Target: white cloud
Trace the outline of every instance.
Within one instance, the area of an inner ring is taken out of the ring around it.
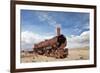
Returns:
[[[39,43],[39,42],[45,40],[43,39],[48,39],[52,37],[53,36],[46,36],[40,35],[29,31],[25,31],[21,33],[21,49],[28,50],[32,50],[32,47],[34,47],[34,44]]]
[[[32,32],[26,31],[25,31],[21,33],[21,48],[25,50],[32,50],[32,47],[34,47],[34,44],[44,40],[46,39],[50,39],[50,38],[54,37],[54,35],[50,36],[40,35]],[[80,48],[84,47],[89,46],[89,31],[86,31],[82,33],[81,32],[80,36],[77,36],[73,35],[69,38],[68,36],[67,39],[67,46],[66,47],[70,48],[68,49],[73,48]]]
[[[58,24],[54,19],[52,16],[48,15],[48,13],[46,12],[37,12],[38,17],[40,20],[41,21],[45,21],[49,24],[48,25],[55,27],[57,26],[55,25],[59,25]]]
[[[80,36],[76,36],[72,35],[69,39],[69,37],[67,37],[68,43],[67,45],[69,45],[66,47],[71,48],[80,48],[84,47],[89,46],[89,31],[86,31],[82,33],[81,32]]]
[[[84,25],[83,29],[89,29],[90,27],[88,22],[85,24]]]

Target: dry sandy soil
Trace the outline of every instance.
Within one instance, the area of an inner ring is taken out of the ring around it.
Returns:
[[[25,63],[34,62],[42,62],[55,61],[62,61],[75,60],[85,60],[89,59],[89,48],[85,48],[87,47],[83,48],[73,49],[70,49],[68,50],[69,54],[67,55],[69,56],[63,59],[58,59],[51,57],[44,56],[40,55],[37,55],[33,53],[32,55],[32,53],[30,54],[26,52],[22,53],[21,54],[21,63]]]

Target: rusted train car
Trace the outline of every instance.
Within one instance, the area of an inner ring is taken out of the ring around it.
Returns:
[[[49,57],[62,58],[66,58],[68,55],[68,48],[64,48],[67,46],[67,41],[66,37],[62,34],[60,34],[60,27],[57,27],[57,35],[54,37],[50,39],[46,40],[43,41],[37,44],[34,44],[34,49],[33,47],[34,52],[40,55],[44,55]]]

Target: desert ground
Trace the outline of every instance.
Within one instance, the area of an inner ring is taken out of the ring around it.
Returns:
[[[37,55],[33,53],[23,52],[21,52],[21,63],[25,63],[36,62],[44,62],[57,61],[62,61],[75,60],[88,60],[89,58],[89,48],[86,47],[84,48],[70,49],[68,49],[68,56],[66,58],[62,59],[58,59],[51,57],[49,57],[41,55]]]

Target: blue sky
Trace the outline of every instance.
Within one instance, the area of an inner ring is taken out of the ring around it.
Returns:
[[[64,12],[48,11],[44,11],[28,10],[21,10],[21,17],[20,15],[21,21],[21,43],[22,41],[21,45],[22,49],[27,49],[31,48],[32,51],[32,47],[34,44],[44,40],[44,39],[48,39],[55,36],[56,34],[55,29],[56,31],[56,26],[59,25],[61,26],[61,33],[65,35],[68,40],[68,46],[65,47],[72,48],[82,47],[89,46],[89,30],[90,30],[89,26],[90,22],[89,17],[89,13],[84,13],[80,12],[82,13],[76,12]]]
[[[45,34],[50,35],[54,35],[55,33],[55,26],[59,24],[61,27],[62,33],[68,36],[73,35],[79,35],[84,31],[88,31],[89,29],[89,13],[85,13],[73,12],[61,12],[47,11],[43,11],[27,10],[21,10],[21,30],[23,31],[27,31],[25,30],[31,31],[35,33],[37,33],[41,35],[47,35]]]

